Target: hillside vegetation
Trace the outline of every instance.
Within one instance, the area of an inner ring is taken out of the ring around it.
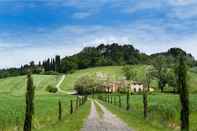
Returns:
[[[69,90],[73,90],[74,88],[75,81],[81,77],[87,75],[95,75],[97,73],[105,73],[109,75],[113,80],[117,80],[122,78],[123,76],[122,67],[124,66],[107,66],[103,67],[98,67],[85,69],[81,70],[77,70],[77,71],[71,74],[66,75],[66,76],[61,86],[62,89],[69,91]],[[197,73],[195,73],[190,71],[188,72],[189,76],[189,81],[188,83],[190,88],[189,89],[191,93],[197,92]],[[132,65],[134,66],[130,66],[136,71],[137,74],[136,75],[137,79],[139,79],[144,75],[145,69],[148,66],[146,65]],[[155,79],[151,82],[151,86],[156,89],[158,88],[157,84],[157,80]],[[172,88],[170,87],[165,87],[166,90],[170,90]]]

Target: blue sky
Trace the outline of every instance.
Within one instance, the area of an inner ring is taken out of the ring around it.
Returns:
[[[191,53],[197,58],[197,0],[0,0],[0,60],[1,58],[0,68],[14,67],[27,63],[32,60],[37,61],[59,54],[62,56],[71,55],[79,51],[86,46],[95,46],[101,43],[108,43],[117,42],[123,44],[131,44],[142,51],[148,54],[167,50],[172,47],[179,47]]]

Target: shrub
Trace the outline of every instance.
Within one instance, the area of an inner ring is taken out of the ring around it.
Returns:
[[[50,85],[48,85],[46,89],[46,90],[51,93],[55,93],[59,90],[55,87]]]

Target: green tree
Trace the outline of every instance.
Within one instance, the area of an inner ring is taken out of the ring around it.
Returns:
[[[145,77],[143,81],[143,87],[144,85],[143,92],[143,99],[144,113],[144,119],[146,119],[148,114],[148,93],[150,90],[150,84],[153,77],[152,78],[153,70],[151,67],[149,67],[146,69],[145,76]]]
[[[33,103],[34,99],[34,91],[35,89],[33,85],[33,81],[30,72],[27,76],[27,84],[26,99],[26,108],[25,117],[24,126],[23,130],[26,131],[31,131],[32,125],[32,118],[34,111],[34,101]]]
[[[159,88],[161,91],[162,93],[164,90],[164,88],[167,82],[166,79],[166,73],[167,69],[165,65],[165,61],[166,61],[164,57],[163,56],[159,56],[155,59],[157,60],[153,63],[155,70],[154,74],[156,75],[154,75],[158,80],[158,84]]]
[[[95,79],[93,78],[91,77],[93,76],[86,75],[81,77],[75,82],[75,83],[74,87],[76,91],[80,94],[88,94],[92,93],[92,92],[96,85]]]
[[[179,58],[178,65],[176,69],[176,72],[177,84],[179,92],[181,105],[181,131],[189,131],[189,95],[187,83],[187,69],[186,65],[184,61],[185,61],[184,56],[182,53]]]
[[[127,80],[136,80],[136,74],[137,76],[136,70],[133,69],[132,66],[124,66],[122,69],[124,75]]]
[[[61,60],[59,55],[56,55],[55,60],[55,70],[56,72],[60,72],[60,71],[61,67],[60,69]]]

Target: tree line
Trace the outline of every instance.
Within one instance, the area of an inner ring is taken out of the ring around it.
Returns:
[[[186,58],[186,64],[189,66],[196,66],[197,64],[197,63],[192,55],[187,53],[181,49],[177,48],[172,48],[170,49],[166,52],[158,53],[150,55],[143,53],[136,49],[131,45],[121,45],[117,43],[112,43],[114,44],[108,45],[101,44],[96,47],[86,47],[81,51],[78,53],[71,56],[67,56],[61,59],[59,55],[55,56],[55,58],[49,58],[43,61],[38,62],[36,65],[34,61],[31,61],[30,63],[20,67],[21,68],[14,68],[4,69],[0,70],[0,78],[5,78],[3,77],[22,75],[27,74],[28,70],[31,69],[33,74],[39,74],[44,73],[42,74],[56,73],[54,72],[61,73],[71,73],[78,69],[82,69],[92,67],[103,66],[124,65],[145,64],[153,65],[158,63],[159,62],[168,66],[168,67],[171,66],[175,65],[176,61],[176,57],[181,53],[185,54]],[[166,82],[164,81],[160,83],[162,84],[161,85]],[[160,60],[161,56],[163,58]]]

